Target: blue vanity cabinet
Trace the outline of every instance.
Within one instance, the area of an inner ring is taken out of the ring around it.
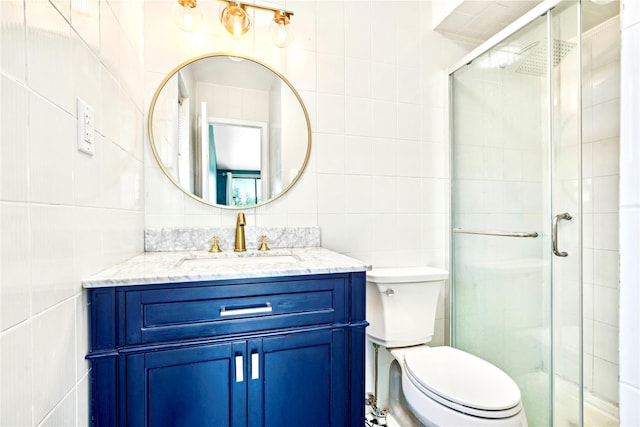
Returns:
[[[365,272],[256,279],[250,279],[90,289],[91,313],[91,350],[88,356],[92,364],[92,418],[94,426],[117,426],[306,427],[362,426],[364,410],[364,306]]]

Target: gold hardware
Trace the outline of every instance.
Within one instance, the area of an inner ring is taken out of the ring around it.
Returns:
[[[270,249],[267,244],[267,237],[266,235],[262,235],[261,238],[261,244],[258,250],[259,251],[269,251]]]
[[[245,216],[243,212],[239,212],[237,217],[234,252],[242,252],[246,251],[245,234],[244,228],[246,224]]]
[[[222,252],[221,248],[219,246],[219,238],[216,236],[214,236],[213,239],[213,243],[209,251],[209,252],[213,253],[217,253]]]

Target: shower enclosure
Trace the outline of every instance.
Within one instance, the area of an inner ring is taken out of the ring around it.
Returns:
[[[450,73],[451,103],[452,242],[451,265],[451,344],[496,364],[514,378],[521,391],[530,426],[617,425],[617,313],[618,259],[617,230],[619,77],[619,3],[614,1],[603,5],[587,1],[552,1],[548,0],[506,31],[504,37],[497,36]]]

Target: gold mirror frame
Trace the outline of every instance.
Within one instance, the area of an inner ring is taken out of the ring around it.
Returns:
[[[256,59],[243,55],[225,52],[218,52],[205,54],[187,60],[174,68],[161,82],[155,92],[150,105],[149,110],[147,126],[147,130],[152,151],[157,162],[166,177],[178,188],[183,192],[192,198],[207,205],[223,209],[237,210],[246,209],[251,209],[265,205],[276,200],[286,193],[295,185],[302,175],[307,166],[311,151],[312,139],[312,134],[310,121],[307,109],[300,95],[288,79],[268,65]],[[265,68],[275,74],[280,80],[286,84],[295,96],[301,107],[306,122],[307,130],[307,148],[305,156],[301,166],[297,174],[286,187],[285,187],[277,194],[269,199],[253,205],[237,206],[222,205],[208,201],[190,191],[181,185],[169,172],[163,163],[158,152],[153,135],[153,119],[156,102],[167,82],[183,68],[196,61],[213,57],[221,57],[238,58],[244,60],[250,61]]]

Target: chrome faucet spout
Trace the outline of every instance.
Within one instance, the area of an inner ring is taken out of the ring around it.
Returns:
[[[237,217],[235,237],[235,243],[234,252],[241,252],[246,251],[245,232],[244,228],[246,224],[245,216],[243,212],[239,212]]]

